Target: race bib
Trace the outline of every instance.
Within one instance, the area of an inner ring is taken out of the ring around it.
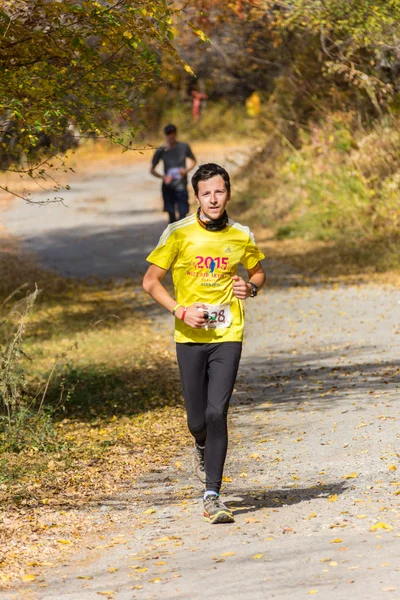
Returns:
[[[182,178],[181,171],[180,173],[180,168],[176,167],[172,168],[169,168],[167,172],[167,175],[172,176],[174,180],[178,180]]]
[[[232,321],[231,318],[231,309],[229,304],[212,305],[206,304],[206,309],[209,315],[209,320],[208,324],[204,326],[204,328],[213,329],[218,329],[230,327]]]

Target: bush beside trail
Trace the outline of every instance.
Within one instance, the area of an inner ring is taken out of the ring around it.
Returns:
[[[398,119],[389,119],[370,128],[356,127],[354,116],[343,113],[330,114],[324,123],[316,124],[302,130],[298,147],[294,147],[273,130],[240,174],[247,179],[237,197],[239,204],[255,222],[272,231],[276,240],[304,239],[310,248],[312,241],[316,247],[329,249],[331,259],[329,268],[324,259],[309,266],[314,270],[332,268],[332,259],[338,268],[356,273],[391,270],[400,268],[399,224],[400,210],[398,199],[400,180],[400,140]]]

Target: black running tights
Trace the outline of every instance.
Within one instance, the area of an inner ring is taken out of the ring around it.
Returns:
[[[219,493],[221,484],[228,443],[227,420],[228,409],[238,369],[242,347],[242,342],[222,342],[218,343],[177,343],[177,355],[181,378],[188,424],[189,429],[198,444],[205,447],[206,490],[212,490]]]

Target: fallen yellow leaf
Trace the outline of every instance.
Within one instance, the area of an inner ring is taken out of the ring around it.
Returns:
[[[378,530],[393,530],[393,527],[390,525],[384,522],[379,522],[374,525],[371,526],[370,529],[371,532],[374,532]]]
[[[311,595],[317,594],[318,592],[318,590],[314,589],[313,590],[309,590],[307,593]]]
[[[263,554],[257,554],[252,557],[254,559],[259,559],[263,557],[265,555]]]
[[[154,579],[150,579],[149,582],[153,583],[160,582],[161,580],[161,578],[152,578]]]
[[[339,499],[338,498],[337,494],[334,494],[332,495],[327,498],[328,503],[329,502],[335,502]]]
[[[21,575],[21,580],[25,582],[27,582],[34,581],[36,578],[36,576],[32,574],[27,574],[22,576]]]
[[[343,476],[344,479],[348,479],[357,478],[358,476],[359,475],[355,472],[353,472],[347,475]]]
[[[118,571],[118,568],[110,568],[109,567],[108,572],[113,573]]]
[[[150,509],[145,510],[143,514],[152,514],[156,513],[156,510],[153,508],[148,508]]]
[[[398,468],[394,465],[389,465],[388,467],[390,471],[396,471],[397,469]]]
[[[342,543],[343,541],[342,539],[338,538],[337,538],[333,540],[329,543]]]
[[[231,551],[232,552],[226,552],[221,554],[221,557],[227,557],[235,555],[235,552]]]
[[[256,517],[252,516],[251,517],[247,517],[245,520],[246,523],[259,523],[260,521],[261,520]]]
[[[112,596],[116,593],[115,592],[114,590],[111,590],[107,591],[98,591],[97,594],[105,596]]]
[[[222,481],[225,482],[232,482],[232,478],[228,476],[223,476]]]
[[[59,539],[55,541],[59,542],[57,543],[68,545],[66,544],[71,544],[72,542],[68,540],[63,539]]]

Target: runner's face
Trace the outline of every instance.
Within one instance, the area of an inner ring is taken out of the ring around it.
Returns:
[[[226,186],[224,179],[221,175],[216,175],[208,180],[199,182],[198,187],[198,195],[196,196],[196,200],[200,207],[202,213],[206,218],[214,220],[219,219],[223,214],[230,198]]]
[[[171,146],[175,145],[177,137],[177,132],[172,132],[170,133],[165,135],[167,145],[170,146]]]

